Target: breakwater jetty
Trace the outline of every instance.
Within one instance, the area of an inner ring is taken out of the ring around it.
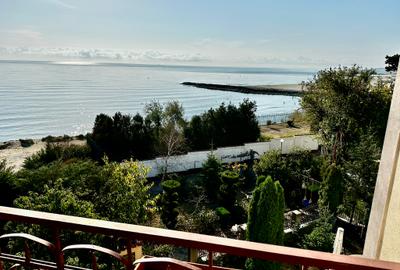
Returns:
[[[206,83],[192,82],[183,82],[180,84],[184,85],[213,90],[226,91],[236,92],[250,94],[278,95],[296,96],[300,96],[307,90],[300,84],[292,84],[270,85],[256,85],[252,86],[246,85],[239,85],[217,84]]]

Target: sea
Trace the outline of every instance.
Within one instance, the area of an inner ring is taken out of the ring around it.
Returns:
[[[255,101],[257,105],[257,116],[264,116],[290,113],[299,108],[299,98],[288,96],[247,94],[203,89],[180,85],[185,81],[208,83],[247,85],[293,84],[312,79],[316,71],[309,70],[273,68],[228,67],[186,66],[182,65],[156,65],[117,63],[100,63],[85,61],[20,61],[0,60],[0,142],[24,138],[40,138],[50,135],[72,135],[85,134],[91,131],[96,115],[102,113],[112,115],[116,112],[127,114],[143,113],[144,105],[155,100],[163,104],[176,99],[183,105],[186,119],[190,119],[193,115],[200,114],[209,109],[218,107],[221,103],[237,105],[245,99]]]

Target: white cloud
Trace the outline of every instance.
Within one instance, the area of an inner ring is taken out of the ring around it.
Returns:
[[[88,49],[66,48],[36,48],[26,47],[12,48],[0,47],[0,55],[26,57],[58,58],[67,59],[113,60],[120,60],[136,62],[199,62],[208,61],[209,59],[197,53],[168,53],[155,50],[139,51],[104,49]]]

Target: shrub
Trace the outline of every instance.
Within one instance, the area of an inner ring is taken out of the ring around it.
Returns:
[[[209,154],[207,159],[203,165],[204,185],[206,192],[207,196],[212,200],[216,200],[221,183],[220,176],[220,172],[222,168],[222,165],[220,161],[215,155],[211,154]]]
[[[332,252],[335,235],[332,231],[333,229],[332,223],[333,221],[333,216],[329,212],[328,208],[325,207],[320,210],[321,215],[318,220],[316,225],[310,234],[305,235],[303,242],[303,248],[310,249],[327,252]]]
[[[7,167],[6,162],[5,160],[0,160],[0,205],[11,206],[13,201],[17,196],[15,188],[15,183],[16,179],[15,175],[10,167]]]
[[[161,198],[161,218],[165,226],[170,229],[176,229],[178,212],[177,208],[179,204],[179,196],[178,191],[181,185],[179,181],[173,180],[167,180],[161,183],[163,188],[163,192]]]
[[[29,147],[33,145],[34,143],[35,142],[31,139],[20,139],[20,141],[19,139],[21,146],[25,148],[25,147]]]
[[[49,143],[66,142],[71,141],[73,138],[68,135],[58,136],[53,136],[49,135],[41,139],[41,141]]]
[[[73,158],[84,159],[90,157],[90,148],[84,144],[84,146],[78,145],[69,145],[53,143],[47,143],[45,149],[43,149],[37,153],[25,159],[23,167],[27,169],[36,169],[42,166],[58,160],[61,161],[65,161]]]
[[[234,207],[236,199],[237,191],[237,186],[239,183],[239,174],[234,171],[226,170],[221,173],[221,184],[219,189],[220,193],[219,194],[222,205],[230,211],[232,211]]]
[[[221,224],[222,227],[224,228],[228,227],[229,223],[230,223],[231,215],[230,211],[223,207],[217,207],[215,210],[216,213],[220,220]]]

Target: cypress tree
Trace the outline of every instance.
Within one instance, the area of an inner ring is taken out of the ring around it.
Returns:
[[[237,191],[237,187],[239,180],[239,174],[236,172],[228,170],[226,170],[221,173],[221,184],[219,189],[220,193],[219,192],[221,203],[225,208],[231,212],[233,211],[235,204]]]
[[[264,181],[261,181],[261,177],[257,180],[258,184],[253,192],[253,196],[250,203],[246,235],[246,239],[250,241],[279,245],[283,244],[284,224],[284,191],[278,180],[274,182],[270,176],[267,177],[263,176]],[[280,264],[249,258],[246,262],[246,269],[251,270],[260,269],[271,270],[280,269]]]
[[[162,206],[161,207],[162,212],[161,215],[161,219],[168,229],[175,229],[177,222],[178,211],[177,208],[179,204],[178,199],[179,201],[179,197],[178,190],[181,185],[179,181],[173,180],[167,180],[162,183],[163,191],[161,199]]]
[[[344,186],[343,188],[344,179],[342,174],[339,168],[334,163],[327,167],[323,175],[323,179],[321,187],[319,193],[319,197],[318,204],[320,208],[324,207],[328,207],[331,212],[332,213],[336,214],[339,206],[342,203],[343,199]]]

